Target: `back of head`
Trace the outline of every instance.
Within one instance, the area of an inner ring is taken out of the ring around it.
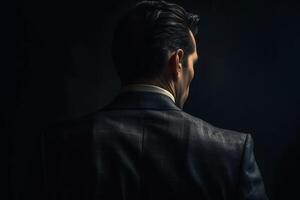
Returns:
[[[138,3],[132,8],[119,20],[114,33],[112,48],[112,55],[114,64],[121,80],[123,84],[147,79],[148,80],[157,77],[163,70],[167,63],[169,53],[179,48],[183,49],[186,55],[192,52],[194,48],[191,39],[189,32],[190,30],[195,35],[197,32],[197,27],[199,19],[197,15],[186,12],[181,6],[163,1],[143,1]]]

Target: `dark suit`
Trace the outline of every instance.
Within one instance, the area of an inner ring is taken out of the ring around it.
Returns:
[[[126,199],[130,200],[187,199],[217,200],[221,199],[232,200],[239,199],[260,200],[267,199],[262,178],[254,156],[252,135],[217,128],[200,119],[183,112],[169,97],[162,94],[149,92],[127,92],[118,96],[113,102],[102,109],[90,115],[80,119],[62,123],[52,127],[47,131],[43,140],[46,197],[50,199]]]

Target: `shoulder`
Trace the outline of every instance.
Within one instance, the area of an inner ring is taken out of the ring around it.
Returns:
[[[182,111],[181,113],[185,123],[185,128],[189,134],[187,136],[189,140],[197,141],[204,144],[202,145],[209,145],[217,150],[228,152],[242,152],[247,139],[250,134],[233,130],[225,129],[217,127],[199,118]]]

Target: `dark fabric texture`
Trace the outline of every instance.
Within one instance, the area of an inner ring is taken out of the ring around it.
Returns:
[[[217,200],[267,200],[262,178],[254,156],[252,136],[248,134],[218,128],[181,110],[174,103],[170,98],[162,94],[149,92],[126,92],[117,96],[112,103],[89,115],[81,118],[58,123],[50,127],[43,134],[42,141],[43,155],[45,199],[58,200],[62,199],[79,200],[100,199],[133,200],[188,199]]]

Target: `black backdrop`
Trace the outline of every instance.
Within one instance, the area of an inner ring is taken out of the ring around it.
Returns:
[[[262,1],[256,0],[248,1],[226,0],[188,0],[184,1],[175,1],[190,11],[200,15],[200,33],[196,36],[200,59],[190,90],[190,96],[183,110],[220,127],[251,133],[254,139],[256,157],[264,178],[267,192],[271,199],[291,199],[298,194],[299,170],[300,134],[298,125],[299,121],[300,83],[299,77],[300,16],[298,4],[290,1]],[[6,184],[10,189],[6,191],[12,199],[39,199],[41,175],[39,136],[44,127],[53,121],[83,115],[104,106],[117,94],[120,84],[113,67],[110,55],[110,44],[112,33],[117,17],[128,7],[138,1],[121,0],[108,2],[94,1],[73,2],[28,0],[15,5],[16,15],[12,44],[17,44],[16,61],[7,67],[3,74],[2,94],[5,128],[8,141],[8,164],[10,177]]]

